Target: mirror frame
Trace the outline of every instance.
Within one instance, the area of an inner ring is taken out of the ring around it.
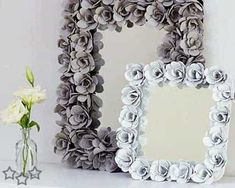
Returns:
[[[232,101],[234,98],[234,90],[231,78],[221,69],[216,66],[207,69],[203,64],[199,63],[185,65],[181,62],[172,62],[169,64],[164,64],[161,60],[147,65],[135,64],[128,65],[125,75],[129,83],[122,91],[122,99],[124,106],[120,114],[119,120],[122,126],[117,130],[117,143],[120,149],[118,151],[115,159],[119,167],[125,172],[129,172],[134,179],[149,179],[157,181],[175,181],[179,183],[185,183],[189,182],[200,183],[211,183],[218,180],[223,176],[226,163],[227,163],[227,145]],[[141,141],[144,136],[144,131],[147,126],[146,120],[147,108],[150,92],[152,87],[162,87],[170,85],[174,87],[185,88],[183,87],[207,88],[213,90],[213,100],[217,103],[210,110],[209,118],[210,122],[209,129],[202,141],[208,150],[204,162],[200,163],[193,161],[170,161],[164,160],[152,161],[145,159],[142,149]]]

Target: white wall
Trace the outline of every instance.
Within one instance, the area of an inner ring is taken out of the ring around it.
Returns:
[[[56,98],[55,91],[59,81],[57,58],[59,51],[56,45],[62,20],[62,12],[64,0],[0,0],[0,21],[1,25],[0,36],[0,55],[1,59],[0,66],[0,109],[4,108],[11,99],[11,94],[20,86],[25,84],[24,75],[24,71],[25,65],[31,65],[33,68],[38,81],[43,87],[47,89],[48,99],[46,103],[37,107],[34,112],[34,117],[40,122],[42,130],[39,134],[33,132],[33,137],[38,144],[39,150],[39,160],[49,162],[59,162],[59,158],[53,152],[52,138],[59,129],[55,123],[57,116],[53,113],[53,109],[56,103]],[[206,24],[207,29],[205,38],[207,43],[206,47],[211,48],[219,44],[218,48],[213,48],[217,51],[206,51],[209,65],[216,64],[220,64],[235,77],[234,67],[235,69],[233,50],[235,42],[234,32],[235,26],[233,9],[235,2],[228,0],[229,2],[218,0],[213,0],[214,4],[208,5]],[[17,140],[20,137],[18,128],[12,125],[10,126],[0,126],[0,160],[14,160],[14,146]],[[232,125],[230,133],[229,152],[229,162],[227,168],[227,175],[235,175],[235,141],[235,111],[233,115]],[[150,40],[151,36],[156,36],[149,29],[145,31],[153,34],[147,34],[147,40],[145,34],[140,31],[135,34],[131,34],[132,40],[149,41],[152,49],[151,53],[155,53],[155,47]],[[139,55],[145,48],[145,55],[147,46],[142,46],[142,48],[138,48],[135,53]],[[117,123],[108,122],[105,126],[118,127]],[[213,59],[214,54],[221,54],[221,58]],[[118,37],[114,41],[117,45],[120,40],[125,40]],[[112,63],[110,58],[107,66],[111,66]],[[130,38],[128,36],[124,42],[128,42]],[[104,73],[110,69],[104,67]],[[211,23],[212,27],[208,28],[207,25]],[[146,60],[152,60],[153,58],[146,58]],[[217,41],[216,44],[210,41]],[[123,77],[119,79],[124,81]],[[214,27],[218,24],[221,26]]]

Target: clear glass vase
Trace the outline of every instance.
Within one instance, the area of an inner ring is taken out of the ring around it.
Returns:
[[[24,176],[28,175],[26,174],[35,167],[37,166],[37,146],[35,142],[30,138],[30,129],[22,129],[22,139],[17,142],[16,145],[16,163],[17,171],[20,175],[21,172]]]

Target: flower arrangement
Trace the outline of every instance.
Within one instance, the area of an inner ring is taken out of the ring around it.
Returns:
[[[35,126],[39,132],[40,131],[40,127],[38,123],[31,119],[31,115],[33,106],[37,104],[42,103],[46,98],[46,94],[45,90],[42,90],[39,85],[35,86],[35,80],[34,75],[30,67],[26,67],[26,78],[30,86],[31,87],[26,87],[21,89],[14,93],[15,98],[6,109],[1,112],[1,119],[4,124],[18,124],[22,130],[23,140],[17,143],[17,155],[21,158],[17,161],[21,164],[16,164],[20,167],[19,171],[25,175],[26,175],[27,171],[31,169],[29,164],[36,164],[35,158],[33,158],[33,150],[34,148],[36,153],[36,147],[32,141],[29,137],[29,130]]]

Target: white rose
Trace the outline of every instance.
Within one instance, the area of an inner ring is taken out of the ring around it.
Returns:
[[[7,109],[1,112],[1,118],[3,122],[7,124],[14,123],[18,123],[24,115],[28,113],[28,111],[22,103],[21,100],[15,100],[17,101],[13,101],[7,108]]]
[[[230,111],[226,106],[222,106],[218,105],[213,107],[212,107],[210,111],[209,117],[212,122],[217,126],[221,126],[225,125],[229,122],[230,118]]]
[[[213,66],[213,67],[205,69],[205,71],[206,81],[210,84],[215,85],[213,84],[223,83],[227,78],[227,74],[222,70],[216,66]]]
[[[122,102],[126,105],[132,105],[136,107],[140,105],[141,103],[141,99],[143,95],[141,90],[138,88],[134,86],[126,86],[126,87],[122,89]]]
[[[164,63],[160,60],[159,60],[155,62],[153,62],[150,64],[145,66],[144,69],[145,76],[148,81],[152,84],[163,84],[163,83],[165,79],[164,75],[165,73],[165,67]]]
[[[203,143],[208,147],[212,147],[216,146],[219,147],[217,146],[223,147],[227,142],[227,140],[225,132],[219,127],[215,126],[211,128],[207,134],[206,137],[203,138]]]
[[[141,86],[144,83],[145,79],[143,71],[143,65],[139,64],[129,64],[131,65],[127,65],[125,74],[125,78],[129,81],[131,85],[137,86]]]
[[[194,182],[198,183],[202,183],[211,184],[214,180],[213,176],[213,172],[211,170],[207,169],[205,165],[203,164],[197,164],[194,169],[194,172],[191,178]]]
[[[218,102],[226,102],[234,99],[234,91],[230,84],[229,84],[223,83],[225,84],[217,85],[218,86],[214,87],[213,92],[213,99]]]
[[[154,161],[151,166],[150,171],[150,175],[152,180],[159,181],[159,182],[167,180],[169,177],[169,169],[171,165],[169,161],[160,160],[158,161]]]
[[[203,64],[199,63],[195,63],[188,65],[186,68],[186,78],[185,83],[189,86],[193,87],[197,87],[198,86],[204,82],[204,69],[205,69]]]
[[[193,171],[191,164],[188,163],[183,161],[181,161],[177,163],[172,165],[169,170],[170,175],[171,179],[171,180],[176,181],[179,183],[185,183],[189,182],[191,176]]]
[[[137,147],[137,140],[136,142],[137,136],[137,130],[129,128],[122,127],[117,130],[117,137],[116,135],[117,140],[117,144],[119,148],[124,148],[128,147],[135,148]]]
[[[46,94],[45,90],[41,90],[40,86],[38,84],[38,86],[31,88],[25,88],[20,90],[15,93],[15,96],[20,97],[25,103],[30,104],[40,103],[44,101],[46,98]]]
[[[169,84],[173,86],[176,86],[182,84],[185,78],[186,70],[184,63],[183,63],[179,61],[180,62],[173,62],[175,61],[171,62],[171,63],[166,65],[166,71],[165,75],[166,77],[170,82]]]
[[[225,153],[220,151],[216,149],[212,149],[211,151],[210,149],[204,162],[204,163],[206,166],[208,168],[212,170],[219,170],[225,167],[225,166],[227,162],[227,157]]]
[[[131,166],[129,170],[130,173],[133,179],[142,180],[142,179],[145,180],[149,178],[150,176],[150,165],[148,161],[147,160],[138,158]]]
[[[123,172],[127,172],[134,161],[136,157],[136,153],[133,149],[129,148],[122,148],[124,149],[119,149],[116,154],[115,161],[116,162],[118,166]]]

